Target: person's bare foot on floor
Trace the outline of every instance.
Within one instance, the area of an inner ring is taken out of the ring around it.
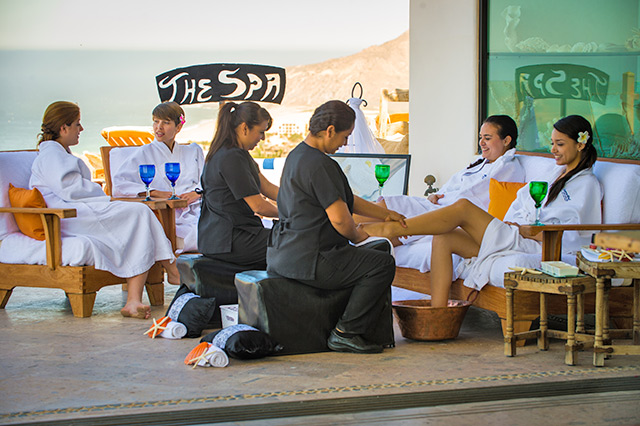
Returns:
[[[129,302],[120,310],[121,314],[125,317],[129,317],[141,319],[148,319],[150,316],[150,306],[143,304],[139,302]]]

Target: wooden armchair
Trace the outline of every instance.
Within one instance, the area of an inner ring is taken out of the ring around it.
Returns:
[[[8,179],[16,186],[27,187],[30,175],[31,165],[37,153],[30,151],[17,151],[15,152],[0,152],[0,191],[4,192],[0,200],[0,216],[16,213],[34,213],[40,215],[44,226],[46,253],[46,265],[28,264],[0,263],[0,309],[5,307],[14,288],[18,286],[33,287],[56,288],[62,289],[68,296],[74,317],[87,317],[91,316],[97,290],[105,286],[123,283],[123,279],[89,265],[77,266],[62,266],[62,256],[61,219],[76,217],[76,209],[32,208],[11,208],[3,195],[7,193]],[[149,272],[146,285],[148,297],[152,305],[164,305],[164,274],[160,264],[155,264]],[[0,234],[5,235],[12,233],[13,229],[9,229],[7,216],[0,223]],[[5,238],[4,244],[10,244]]]

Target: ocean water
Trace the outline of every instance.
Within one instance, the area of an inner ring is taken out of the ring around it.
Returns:
[[[160,102],[156,87],[155,76],[169,70],[192,65],[211,63],[252,63],[284,67],[321,62],[331,58],[348,55],[356,52],[322,51],[245,51],[231,52],[191,51],[78,51],[0,51],[0,150],[28,149],[35,148],[43,114],[49,104],[58,100],[75,101],[81,108],[83,131],[80,137],[80,144],[73,149],[78,155],[84,151],[99,152],[99,147],[106,144],[100,133],[103,128],[113,126],[151,126],[151,110]],[[185,107],[187,122],[185,128],[215,118],[217,113],[217,103]]]

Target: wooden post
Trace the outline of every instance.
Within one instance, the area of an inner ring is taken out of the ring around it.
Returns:
[[[604,278],[597,277],[596,284],[596,322],[594,348],[594,357],[593,362],[594,366],[600,367],[604,366],[605,354],[602,350],[603,342],[602,334],[603,332],[604,310],[604,295],[605,287]]]
[[[567,294],[567,342],[565,348],[565,364],[570,365],[576,365],[577,349],[575,336],[576,322],[576,294]]]
[[[514,330],[513,326],[514,316],[513,310],[514,306],[514,299],[513,301],[514,292],[513,288],[505,286],[506,306],[506,331],[504,339],[505,343],[504,350],[505,355],[511,357],[515,356],[516,352],[516,340],[514,336]]]
[[[631,72],[625,72],[622,76],[622,88],[620,97],[623,111],[628,123],[632,134],[634,134],[634,101],[640,97],[640,95],[634,92],[635,80],[635,75]]]

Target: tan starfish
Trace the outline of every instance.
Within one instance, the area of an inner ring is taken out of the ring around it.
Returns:
[[[535,274],[542,274],[542,272],[535,269],[521,267],[515,266],[517,267],[509,267],[509,269],[510,269],[517,272],[521,272],[521,275],[525,275],[526,273]]]
[[[209,347],[200,355],[199,356],[189,360],[187,363],[188,364],[194,363],[192,369],[194,369],[198,366],[199,362],[203,360],[206,361],[205,367],[209,362],[209,361],[207,357],[209,349],[211,346],[210,344]]]
[[[151,333],[150,337],[153,339],[159,334],[167,328],[167,326],[166,326],[170,321],[171,320],[167,317],[163,317],[158,321],[157,322],[155,318],[153,318],[153,325],[147,331],[142,334],[147,335]],[[169,319],[169,321],[165,320]]]

